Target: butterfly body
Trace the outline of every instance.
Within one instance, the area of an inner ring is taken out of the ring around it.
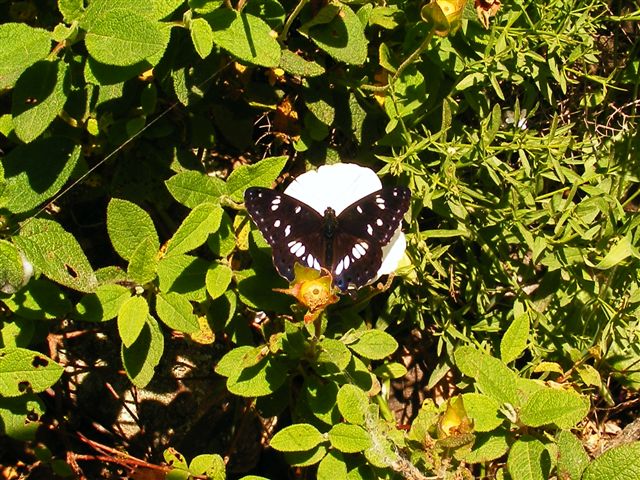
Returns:
[[[331,272],[336,286],[344,291],[349,285],[362,286],[375,278],[382,262],[382,248],[389,243],[399,226],[409,203],[410,191],[403,187],[383,188],[360,199],[339,212],[328,206],[322,214],[295,198],[271,189],[252,187],[245,191],[245,207],[272,249],[274,264],[279,273],[290,281],[294,279],[294,263],[319,270],[325,268]]]

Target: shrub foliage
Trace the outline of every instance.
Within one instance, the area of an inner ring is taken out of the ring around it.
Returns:
[[[637,214],[639,39],[633,2],[453,0],[415,1],[215,0],[0,2],[0,95],[0,419],[4,473],[109,478],[147,474],[151,478],[373,478],[636,478],[640,468],[637,435],[629,428],[613,439],[606,436],[631,422],[640,381],[638,335],[640,232]],[[271,187],[318,166],[342,161],[371,166],[387,182],[409,186],[413,200],[404,221],[409,247],[395,279],[365,288],[312,315],[281,291],[289,286],[274,270],[268,245],[251,223],[242,204],[244,190],[253,186]]]

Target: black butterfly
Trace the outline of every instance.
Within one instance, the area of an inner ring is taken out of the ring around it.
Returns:
[[[249,214],[273,249],[273,262],[279,273],[290,281],[294,280],[294,263],[298,263],[319,270],[323,267],[331,272],[334,284],[344,292],[351,283],[359,288],[375,278],[382,262],[382,247],[389,243],[409,206],[410,190],[404,187],[385,187],[356,201],[338,215],[329,206],[322,215],[306,204],[288,195],[267,188],[253,187],[245,191],[245,205]]]

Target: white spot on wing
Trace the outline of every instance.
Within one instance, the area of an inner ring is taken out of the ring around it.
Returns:
[[[305,249],[304,245],[301,244],[301,248],[294,254],[300,258],[304,255],[305,251]]]
[[[335,271],[335,275],[340,275],[343,270],[344,266],[343,261],[342,259],[337,265]]]
[[[363,212],[362,208],[358,205],[356,208],[356,209],[358,212],[358,213],[362,214]]]
[[[371,225],[369,224],[367,224],[367,231],[369,235],[373,235],[373,229]]]
[[[383,225],[383,221],[379,218],[376,220],[376,224],[379,226],[382,226]]]
[[[365,242],[360,242],[354,246],[354,250],[358,251],[358,252],[360,255],[361,256],[365,254],[368,247],[368,244],[364,243]]]
[[[293,242],[295,243],[291,246],[290,251],[292,254],[296,254],[297,256],[297,251],[304,246],[299,242]]]
[[[274,225],[274,227],[278,228],[280,226],[281,222],[279,219],[275,221],[273,225]]]
[[[292,247],[295,243],[298,243],[294,240],[292,241],[290,241],[287,245],[288,247]]]
[[[313,268],[315,268],[317,270],[321,270],[321,267],[317,259],[314,259],[314,263]]]
[[[300,206],[296,206],[295,210],[294,210],[296,214],[300,212],[301,211],[301,207]]]
[[[276,211],[279,207],[280,206],[276,204],[272,204],[271,209],[272,211]]]
[[[288,237],[290,235],[291,231],[291,226],[289,225],[288,224],[285,228],[285,237]]]
[[[386,209],[385,208],[385,204],[383,203],[378,203],[378,207],[382,210]]]
[[[313,268],[315,259],[314,258],[310,253],[307,257],[306,262],[307,260],[307,265],[311,268]]]
[[[357,259],[359,259],[362,255],[358,249],[357,246],[354,246],[352,249],[352,255]]]
[[[275,197],[272,202],[273,206],[274,205],[280,204],[281,200],[281,198],[279,197]]]
[[[347,269],[349,267],[350,263],[350,258],[347,254],[347,256],[345,256],[343,260],[344,264],[344,268]]]

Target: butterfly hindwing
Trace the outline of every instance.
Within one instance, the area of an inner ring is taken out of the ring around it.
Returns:
[[[334,284],[343,291],[347,289],[350,284],[360,287],[367,284],[370,281],[375,278],[382,262],[382,249],[378,242],[372,241],[357,237],[345,232],[341,231],[336,234],[333,240],[333,245],[332,249],[334,253],[331,268]]]
[[[272,248],[274,264],[279,273],[290,281],[294,279],[294,262],[320,270],[324,264],[326,245],[324,238],[320,233],[324,217],[307,205],[289,196],[267,188],[253,187],[246,190],[245,195],[245,205],[249,214],[258,227],[266,240]]]

